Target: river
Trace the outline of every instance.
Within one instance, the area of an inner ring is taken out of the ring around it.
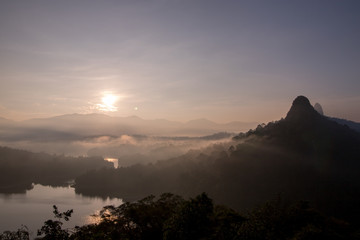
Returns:
[[[24,194],[0,194],[0,230],[1,234],[5,230],[15,230],[19,228],[23,225],[27,226],[31,234],[32,238],[36,237],[36,233],[37,229],[40,229],[44,222],[49,219],[53,219],[53,205],[57,206],[60,212],[72,209],[75,211],[69,221],[63,226],[67,228],[71,228],[77,225],[79,226],[84,224],[91,223],[92,219],[90,215],[102,209],[103,206],[109,205],[113,205],[117,206],[121,204],[122,200],[117,198],[109,199],[111,198],[104,199],[96,197],[88,197],[76,194],[74,188],[68,187],[54,187],[44,186],[36,184],[33,189],[29,190]]]

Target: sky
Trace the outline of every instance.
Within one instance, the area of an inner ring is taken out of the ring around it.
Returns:
[[[0,0],[0,117],[16,120],[47,117],[76,113],[100,113],[122,117],[135,115],[145,119],[164,119],[182,121],[200,118],[205,118],[221,123],[232,121],[245,121],[268,122],[285,116],[294,98],[299,95],[306,95],[314,105],[318,101],[327,115],[360,122],[360,0],[328,0],[225,0],[73,0],[52,1],[44,0]]]

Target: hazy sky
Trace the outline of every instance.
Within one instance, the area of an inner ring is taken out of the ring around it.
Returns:
[[[249,0],[142,0],[85,0],[58,1],[40,0],[0,0],[0,116],[18,120],[36,117],[44,117],[72,113],[105,113],[115,116],[126,116],[135,115],[147,119],[163,118],[183,121],[203,117],[219,122],[225,122],[235,120],[265,122],[278,119],[284,116],[290,107],[292,100],[298,95],[306,95],[312,103],[319,102],[327,115],[360,121],[360,0],[299,0],[295,1]]]

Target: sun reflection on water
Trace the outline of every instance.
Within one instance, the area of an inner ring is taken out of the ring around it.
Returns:
[[[112,162],[114,164],[114,168],[118,168],[118,159],[116,158],[106,158],[103,160],[109,161],[107,162]]]

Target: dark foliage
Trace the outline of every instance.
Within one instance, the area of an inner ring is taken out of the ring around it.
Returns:
[[[22,227],[15,231],[5,231],[1,234],[0,235],[0,240],[28,240],[30,239],[30,235],[28,230],[26,226],[22,226]]]
[[[225,206],[214,205],[213,201],[204,193],[199,195],[192,199],[186,200],[179,196],[168,193],[164,193],[158,199],[151,195],[139,201],[123,204],[117,207],[113,206],[105,206],[99,214],[95,216],[99,221],[94,224],[86,225],[72,229],[62,229],[63,220],[67,221],[71,216],[72,210],[60,213],[54,205],[54,216],[56,220],[47,220],[39,232],[39,239],[70,240],[119,240],[123,239],[134,240],[154,240],[159,239],[170,240],[198,240],[202,239],[217,240],[283,240],[292,239],[296,240],[315,239],[328,239],[333,240],[348,239],[360,239],[359,229],[345,221],[324,215],[312,207],[306,202],[298,202],[294,204],[286,204],[279,198],[275,201],[271,201],[255,208],[247,214],[243,215]],[[0,236],[1,240],[19,239],[28,240],[29,235],[26,229],[22,228],[15,232],[5,232]]]
[[[33,153],[26,151],[13,149],[5,147],[0,147],[0,193],[9,193],[24,192],[27,190],[32,188],[32,183],[39,183],[45,185],[50,185],[57,186],[62,185],[66,182],[90,170],[105,167],[112,167],[111,163],[105,161],[99,157],[69,157],[58,155],[52,155],[44,153]]]
[[[96,224],[78,227],[72,237],[74,239],[150,239],[223,239],[231,234],[236,234],[238,228],[244,220],[238,213],[224,206],[218,206],[214,207],[212,200],[204,193],[193,199],[185,200],[182,197],[167,193],[162,195],[157,199],[152,195],[136,202],[123,204],[118,207],[110,206],[105,206],[98,216],[100,222]]]
[[[63,222],[61,221],[63,220],[68,222],[73,212],[73,210],[68,210],[64,212],[59,212],[57,206],[53,205],[54,212],[53,210],[55,220],[51,220],[51,219],[47,220],[38,232],[37,235],[39,236],[43,236],[41,239],[48,240],[64,240],[69,239],[70,235],[67,229],[62,229]]]

